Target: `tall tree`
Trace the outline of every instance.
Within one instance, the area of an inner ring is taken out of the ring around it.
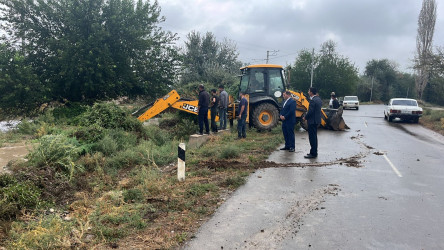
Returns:
[[[316,65],[313,71],[313,87],[318,88],[320,95],[325,98],[330,96],[330,92],[334,91],[339,95],[351,95],[356,93],[356,87],[359,80],[358,71],[354,64],[349,61],[349,59],[340,55],[336,51],[336,44],[330,40],[322,44],[319,53],[312,54],[312,53],[306,50],[302,50],[299,54],[294,65],[290,71],[290,84],[292,88],[305,91],[310,87],[312,62]]]
[[[34,1],[12,0],[0,0],[2,17],[5,22],[2,26],[9,34],[8,39],[13,40],[22,50],[26,60],[32,66],[34,71],[38,76],[42,85],[51,91],[48,95],[54,99],[65,98],[69,100],[101,99],[112,98],[122,95],[156,95],[165,90],[172,82],[178,60],[176,49],[171,44],[177,39],[172,33],[163,31],[157,25],[165,20],[160,14],[160,8],[157,2],[125,0],[44,0]]]
[[[374,100],[373,94],[376,94],[377,98],[383,101],[387,101],[391,98],[392,94],[392,86],[396,79],[396,68],[395,64],[387,59],[383,59],[379,60],[373,59],[367,63],[365,70],[365,75],[371,79],[372,83],[371,96],[371,100]]]
[[[416,45],[417,48],[415,62],[415,68],[417,73],[416,84],[416,89],[418,98],[422,99],[424,90],[426,87],[430,79],[431,68],[432,50],[432,45],[434,32],[437,13],[436,12],[436,0],[423,0],[422,8],[419,15],[418,22]]]
[[[19,113],[27,113],[31,111],[40,104],[48,100],[46,94],[47,90],[41,84],[37,76],[34,72],[31,65],[27,63],[23,54],[12,47],[8,44],[0,44],[0,109],[4,115],[11,115],[15,117]]]
[[[215,86],[221,84],[225,84],[229,88],[237,83],[237,79],[235,76],[242,64],[238,59],[238,52],[235,44],[229,40],[225,39],[221,42],[217,41],[215,36],[211,32],[207,32],[203,37],[199,32],[193,31],[187,35],[188,41],[185,42],[185,47],[182,53],[183,59],[181,83],[185,83],[201,81],[208,82]]]

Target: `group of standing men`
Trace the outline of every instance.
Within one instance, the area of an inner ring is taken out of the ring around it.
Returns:
[[[318,95],[316,88],[312,87],[308,91],[310,98],[310,102],[308,110],[306,114],[303,118],[307,123],[308,127],[309,140],[311,148],[310,153],[304,156],[306,158],[316,158],[318,154],[318,149],[317,128],[320,123],[321,125],[321,113],[322,101]],[[295,140],[294,127],[296,123],[296,118],[295,114],[296,110],[296,102],[291,96],[291,92],[285,91],[283,94],[284,101],[283,106],[280,113],[280,118],[282,121],[282,129],[285,141],[285,146],[279,150],[287,150],[291,152],[295,152]]]
[[[220,129],[226,129],[228,101],[228,95],[223,85],[219,85],[219,97],[215,89],[211,90],[212,96],[207,93],[202,83],[199,87],[198,113],[199,127],[199,132],[202,136],[205,124],[206,134],[210,134],[208,119],[208,108],[211,107],[211,128],[213,132],[217,132],[218,130],[215,120],[216,114],[219,113],[220,125]],[[321,122],[321,113],[322,101],[318,95],[316,88],[312,87],[307,91],[310,97],[310,102],[308,110],[303,120],[307,122],[310,146],[310,153],[304,156],[306,158],[316,158],[318,155],[318,148],[317,129]],[[282,121],[282,129],[285,141],[285,146],[279,150],[287,150],[291,152],[295,152],[295,138],[294,129],[296,122],[296,101],[292,98],[290,90],[283,93],[284,102],[280,114],[280,118]],[[238,139],[246,138],[246,121],[248,109],[248,102],[243,92],[239,93],[240,100],[238,114]],[[332,93],[332,99],[334,99],[334,93]],[[336,99],[333,103],[336,104]]]
[[[215,123],[216,114],[219,114],[220,124],[219,128],[223,130],[226,129],[227,116],[228,100],[228,93],[224,90],[224,86],[222,85],[219,86],[219,97],[215,88],[211,90],[212,95],[210,96],[201,83],[198,88],[199,89],[198,106],[198,112],[199,134],[203,135],[204,124],[205,126],[206,134],[210,133],[208,118],[208,110],[210,106],[211,118],[211,126],[212,132],[218,132],[218,128],[216,122]]]

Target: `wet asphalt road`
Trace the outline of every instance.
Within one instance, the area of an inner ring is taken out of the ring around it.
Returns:
[[[344,119],[351,129],[345,132],[338,132],[319,130],[319,157],[314,160],[302,158],[309,150],[308,136],[306,132],[296,133],[296,153],[291,153],[277,150],[269,156],[269,161],[284,163],[301,163],[304,166],[261,169],[252,174],[245,185],[237,190],[219,209],[213,217],[201,227],[195,238],[185,245],[185,249],[369,249],[444,249],[444,137],[424,128],[420,125],[396,121],[390,124],[383,119],[383,104],[382,105],[361,106],[359,111],[351,110],[344,111]]]

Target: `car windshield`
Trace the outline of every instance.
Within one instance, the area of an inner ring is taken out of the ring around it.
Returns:
[[[392,105],[396,105],[409,106],[417,106],[417,104],[416,100],[393,100],[392,103]]]
[[[347,96],[343,98],[345,99],[343,100],[348,101],[358,101],[358,97],[354,96]]]

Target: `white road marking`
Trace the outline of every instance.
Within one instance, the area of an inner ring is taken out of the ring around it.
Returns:
[[[384,155],[383,155],[386,160],[389,164],[393,170],[398,176],[398,177],[402,177],[402,175],[399,171],[395,166],[389,159],[386,155],[385,153]]]
[[[366,128],[367,126],[368,128],[367,122],[364,122]]]

